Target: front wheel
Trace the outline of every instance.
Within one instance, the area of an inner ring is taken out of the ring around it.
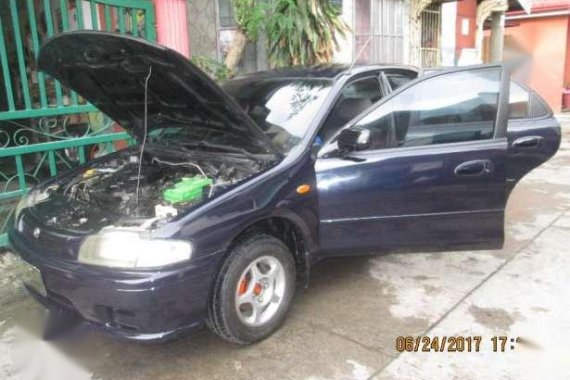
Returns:
[[[224,339],[239,344],[250,344],[266,338],[278,329],[284,320],[292,302],[295,289],[295,264],[291,253],[285,244],[277,238],[267,235],[256,235],[239,244],[234,248],[224,263],[218,275],[209,306],[208,325],[215,333]]]

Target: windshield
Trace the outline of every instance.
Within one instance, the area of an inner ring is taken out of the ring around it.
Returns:
[[[307,132],[309,126],[322,105],[332,86],[332,81],[327,79],[271,78],[262,79],[250,78],[232,80],[226,82],[223,87],[261,128],[270,139],[279,152],[286,155],[299,144]]]

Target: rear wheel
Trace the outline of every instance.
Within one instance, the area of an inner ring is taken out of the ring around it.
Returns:
[[[293,298],[295,287],[295,264],[291,253],[283,242],[276,238],[268,235],[256,235],[239,244],[234,248],[224,263],[217,278],[209,308],[208,325],[215,333],[224,339],[239,344],[249,344],[266,338],[278,329],[284,320]]]

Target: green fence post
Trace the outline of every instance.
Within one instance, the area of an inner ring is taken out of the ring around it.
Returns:
[[[24,56],[23,47],[18,16],[15,0],[10,0],[10,11],[12,19],[12,23],[13,31],[15,42],[20,78],[24,100],[25,108],[30,109],[32,108],[29,89],[29,85]]]
[[[90,6],[91,18],[92,28],[93,30],[97,30],[100,29],[98,25],[99,24],[98,22],[97,13],[98,15],[97,8],[98,8],[96,3],[92,0],[90,0]]]
[[[137,13],[137,9],[133,8],[131,8],[131,23],[132,35],[134,36],[138,36],[138,24]]]
[[[119,32],[122,34],[125,34],[125,8],[123,7],[118,7],[117,13],[118,15],[119,28]]]
[[[76,13],[78,29],[84,29],[84,20],[83,7],[83,3],[80,1],[76,1]]]
[[[54,32],[52,16],[51,9],[50,0],[44,0],[44,11],[46,20],[47,36],[49,37],[53,36]],[[56,80],[54,78],[54,83],[56,94],[56,100],[57,106],[61,107],[63,104],[61,84]]]
[[[26,190],[25,171],[23,164],[22,157],[21,155],[16,155],[15,158],[17,171],[19,186],[21,191],[25,191]]]
[[[27,5],[28,17],[30,25],[33,51],[34,51],[34,57],[37,59],[39,52],[39,45],[38,36],[37,25],[33,0],[27,0]],[[37,75],[40,93],[40,103],[42,108],[47,107],[47,101],[45,83],[44,75],[41,71],[37,71]]]
[[[60,7],[62,19],[62,26],[64,31],[70,30],[69,29],[69,20],[68,5],[68,1],[66,0],[60,0]]]
[[[69,24],[68,2],[67,0],[60,0],[60,7],[62,22],[62,27],[63,31],[67,31],[70,29]],[[73,106],[78,104],[78,97],[75,91],[71,90],[70,90],[72,102]]]
[[[146,33],[145,37],[150,40],[152,41],[156,41],[155,15],[152,2],[151,4],[150,2],[148,6],[145,10],[145,21]]]
[[[9,111],[14,111],[15,107],[11,79],[8,61],[7,56],[6,46],[3,29],[2,21],[0,16],[0,58],[1,62],[5,88]]]
[[[53,176],[57,175],[57,168],[54,151],[48,151],[48,164],[49,162],[50,175]]]
[[[106,31],[113,31],[113,28],[111,16],[111,10],[109,6],[110,5],[105,4],[104,7],[104,14],[106,27]]]

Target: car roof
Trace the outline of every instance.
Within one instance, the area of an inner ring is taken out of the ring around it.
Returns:
[[[335,80],[345,74],[357,75],[371,71],[390,69],[396,69],[416,72],[420,72],[416,67],[397,64],[382,64],[356,65],[351,69],[350,65],[346,64],[327,64],[329,65],[303,66],[289,67],[257,72],[238,76],[233,79],[250,79],[254,78],[258,79],[269,78],[315,78]]]

